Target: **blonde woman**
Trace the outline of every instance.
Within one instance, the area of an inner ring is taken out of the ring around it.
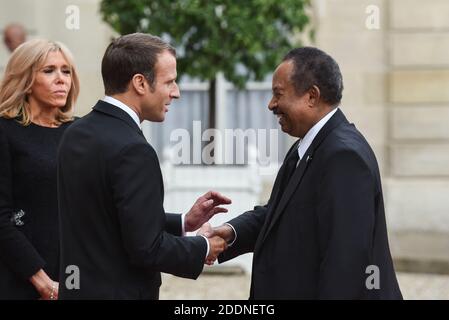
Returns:
[[[60,43],[44,40],[31,40],[21,45],[13,52],[7,65],[0,87],[0,299],[58,299],[59,259],[59,225],[58,220],[56,159],[58,143],[65,130],[73,121],[73,107],[79,92],[79,82],[71,54],[67,48]]]

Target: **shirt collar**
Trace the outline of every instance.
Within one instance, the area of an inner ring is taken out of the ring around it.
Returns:
[[[126,112],[134,121],[138,126],[141,130],[141,124],[138,116],[136,112],[132,109],[122,102],[110,96],[105,96],[102,100],[119,108]]]
[[[307,150],[312,143],[314,139],[319,132],[322,128],[329,120],[335,113],[338,109],[338,108],[339,107],[335,108],[327,114],[308,131],[304,137],[300,141],[298,147],[298,151],[299,157],[301,160],[304,156]]]

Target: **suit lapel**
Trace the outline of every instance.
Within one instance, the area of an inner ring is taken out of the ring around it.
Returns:
[[[271,208],[264,226],[262,230],[263,232],[260,244],[264,241],[271,230],[283,212],[294,192],[298,187],[309,165],[313,159],[313,155],[317,150],[319,146],[334,128],[343,122],[348,123],[342,111],[339,108],[336,112],[323,127],[319,132],[306,152],[300,162],[288,184],[283,195],[281,197],[278,204],[275,208],[274,212],[270,212],[274,209]],[[276,194],[281,191],[276,190]]]
[[[270,213],[270,219],[266,222],[268,222],[268,226],[264,235],[263,234],[262,242],[264,241],[267,235],[270,231],[281,214],[286,206],[301,180],[307,168],[309,161],[306,160],[309,155],[309,151],[307,151],[303,159],[301,159],[298,166],[294,172],[293,176],[292,176],[287,185],[284,193],[281,197],[278,204],[275,208],[275,211]],[[277,192],[281,192],[278,189]]]
[[[284,162],[280,168],[273,187],[274,193],[273,191],[272,199],[269,199],[273,201],[274,202],[270,203],[270,207],[271,207],[276,204],[275,202],[277,198],[278,200],[280,189],[280,185],[282,178],[284,175],[284,171],[286,170],[285,165],[286,160],[288,159],[292,152],[297,152],[298,144],[299,144],[299,140],[297,140],[290,149],[286,156],[284,160]]]

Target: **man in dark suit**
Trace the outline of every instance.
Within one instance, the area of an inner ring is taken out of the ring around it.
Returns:
[[[226,211],[220,204],[229,204],[230,200],[216,192],[210,192],[199,198],[187,215],[165,214],[163,206],[164,189],[158,158],[155,151],[143,136],[140,125],[143,120],[163,122],[171,100],[180,96],[176,80],[176,58],[174,49],[157,37],[146,34],[130,34],[114,40],[107,49],[102,61],[102,73],[106,96],[95,105],[92,112],[74,123],[66,132],[61,142],[58,157],[58,192],[60,212],[61,252],[61,274],[59,294],[60,299],[157,299],[161,282],[160,271],[178,276],[195,279],[201,272],[206,259],[211,262],[227,245],[220,237],[206,238],[201,236],[181,237],[184,232],[195,230],[217,213]]]
[[[278,118],[283,131],[299,139],[290,149],[278,173],[268,204],[256,207],[223,225],[213,229],[205,225],[200,232],[208,236],[219,235],[230,243],[229,247],[219,258],[220,263],[248,252],[254,252],[250,299],[402,299],[394,270],[388,242],[380,175],[375,155],[366,140],[353,124],[349,123],[338,106],[342,97],[343,83],[338,65],[329,55],[315,48],[306,47],[290,51],[275,71],[272,84],[273,96],[268,107]]]

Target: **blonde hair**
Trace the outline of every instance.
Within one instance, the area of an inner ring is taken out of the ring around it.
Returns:
[[[12,54],[8,62],[3,79],[0,85],[0,117],[17,119],[21,124],[26,126],[31,123],[31,113],[28,101],[27,93],[33,85],[37,71],[42,67],[49,53],[59,51],[67,61],[71,70],[71,86],[67,98],[66,105],[58,110],[56,121],[62,123],[73,120],[73,108],[79,93],[79,79],[73,61],[73,57],[71,53],[62,43],[41,39],[34,39],[21,44]]]

